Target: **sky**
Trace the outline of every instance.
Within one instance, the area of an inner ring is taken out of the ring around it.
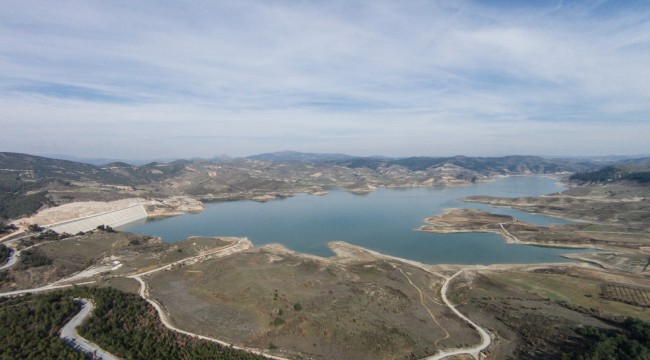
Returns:
[[[0,0],[0,151],[128,159],[208,157],[223,154],[241,156],[284,150],[394,156],[497,156],[514,154],[553,156],[616,155],[650,154],[650,4],[646,1],[464,1],[355,1],[351,0],[313,1],[202,1],[58,1]]]

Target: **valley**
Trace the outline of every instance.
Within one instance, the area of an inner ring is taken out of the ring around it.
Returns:
[[[647,271],[650,243],[646,184],[622,178],[594,183],[572,183],[565,171],[598,168],[594,165],[563,163],[548,171],[571,185],[569,189],[553,194],[518,197],[465,196],[461,201],[515,209],[579,221],[545,225],[533,224],[511,215],[470,208],[444,208],[440,214],[431,213],[414,233],[427,234],[495,233],[514,246],[530,245],[557,248],[592,248],[596,252],[570,253],[556,263],[509,263],[485,265],[430,263],[399,257],[341,241],[328,242],[333,257],[297,252],[277,244],[255,246],[246,238],[200,236],[167,244],[158,237],[114,231],[110,224],[97,226],[91,221],[129,206],[139,206],[149,218],[204,211],[203,201],[248,199],[263,202],[304,193],[320,195],[340,189],[357,194],[384,188],[413,188],[488,183],[500,176],[526,173],[533,169],[547,176],[546,168],[532,167],[522,159],[505,174],[463,158],[474,170],[461,167],[457,158],[436,166],[432,159],[398,163],[385,160],[336,160],[337,164],[314,162],[284,162],[247,159],[221,163],[192,163],[154,180],[135,177],[153,169],[123,171],[120,185],[96,182],[80,164],[71,170],[57,170],[59,179],[46,163],[11,178],[25,185],[48,184],[42,189],[48,202],[36,214],[14,219],[15,235],[9,229],[4,236],[18,256],[16,262],[0,272],[0,296],[18,296],[30,292],[50,292],[68,288],[111,288],[121,294],[139,294],[163,322],[166,331],[199,336],[206,341],[229,345],[264,356],[291,359],[345,358],[354,359],[452,359],[555,358],[588,351],[595,341],[580,329],[589,327],[616,332],[624,331],[627,317],[650,322],[646,312],[650,297],[650,277]],[[85,228],[73,234],[41,229],[37,224],[51,228],[72,222]],[[87,340],[109,348],[119,358],[127,354],[90,335]],[[32,192],[11,193],[25,200]]]

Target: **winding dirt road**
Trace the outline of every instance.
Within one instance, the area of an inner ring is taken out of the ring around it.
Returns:
[[[449,285],[454,278],[463,272],[462,268],[451,277],[447,277],[441,289],[441,294],[443,302],[459,317],[466,322],[476,330],[478,331],[481,337],[481,343],[475,346],[466,348],[458,348],[458,349],[442,351],[432,356],[427,357],[423,360],[439,360],[451,356],[465,354],[470,355],[476,359],[480,359],[480,353],[491,345],[491,338],[487,331],[480,327],[459,311],[455,307],[449,300],[446,295],[447,290]]]
[[[395,261],[408,264],[420,269],[431,274],[446,279],[441,289],[441,297],[445,305],[455,314],[480,333],[481,341],[477,346],[441,351],[435,354],[419,360],[439,360],[450,356],[467,354],[479,360],[481,352],[489,347],[492,341],[490,336],[487,331],[479,326],[455,308],[455,306],[449,300],[446,295],[449,285],[453,279],[462,273],[465,269],[461,269],[451,276],[446,276],[439,272],[434,271],[430,267],[418,262],[387,255],[368,249],[362,248],[364,252],[371,254],[377,258],[382,259],[395,267],[390,261]],[[424,306],[437,324],[440,325],[436,320],[427,307]],[[407,275],[407,277],[410,283],[422,294],[421,290],[411,282]],[[344,246],[356,248],[347,244]],[[512,222],[518,221],[515,217]],[[340,242],[333,242],[330,244],[336,244]],[[437,340],[435,344],[437,349]],[[406,274],[400,269],[405,276]],[[432,298],[431,301],[435,302]]]
[[[133,274],[127,277],[137,280],[140,285],[139,295],[155,308],[163,325],[173,331],[201,339],[217,343],[221,345],[263,356],[270,359],[281,360],[288,360],[282,357],[271,355],[257,349],[240,347],[215,338],[205,336],[180,329],[174,326],[168,315],[160,304],[150,297],[147,285],[143,277],[165,270],[181,264],[191,264],[212,258],[229,256],[252,247],[252,243],[246,238],[237,238],[233,243],[225,247],[205,252],[201,254],[174,262],[142,273]],[[431,274],[445,279],[441,291],[441,297],[445,305],[460,318],[471,326],[480,334],[481,341],[477,346],[447,350],[438,350],[438,342],[448,338],[450,335],[425,304],[424,293],[411,280],[407,274],[398,268],[410,283],[419,292],[421,304],[425,307],[432,319],[445,333],[444,337],[436,340],[435,347],[439,352],[421,360],[439,360],[451,356],[466,354],[480,360],[480,353],[491,345],[491,338],[487,331],[482,328],[460,312],[455,307],[448,299],[446,295],[450,282],[465,270],[461,269],[451,276],[446,276],[420,263],[383,254],[367,249],[363,249],[369,253],[388,262],[395,267],[390,261],[398,261],[414,266]],[[80,313],[72,319],[77,323],[69,322],[66,326],[66,333],[62,332],[61,337],[67,337],[73,339],[75,344],[80,345],[83,341],[89,344],[88,348],[82,347],[85,352],[101,354],[100,358],[112,360],[117,358],[110,354],[104,352],[100,348],[78,336],[74,330],[92,310],[92,303],[86,299]],[[66,281],[79,280],[79,275],[75,274],[71,277],[39,288],[20,290],[4,293],[0,293],[0,297],[21,295],[27,293],[34,293],[69,287],[75,285],[88,285],[95,281],[84,282],[73,284],[59,284]],[[503,226],[503,224],[499,224],[505,233],[516,240]],[[438,302],[427,296],[434,304]],[[70,333],[71,328],[74,334]]]
[[[498,224],[506,235],[512,239],[514,243],[522,243],[520,240],[505,229],[504,225],[513,224],[511,223],[515,223],[519,220],[517,218],[513,218],[513,221],[506,223],[500,223]]]
[[[134,279],[140,283],[139,295],[155,308],[163,325],[173,331],[201,339],[217,343],[225,347],[231,347],[235,349],[241,350],[275,360],[288,360],[288,359],[267,354],[257,349],[241,347],[234,345],[218,339],[205,336],[180,329],[173,325],[168,315],[163,309],[161,305],[156,301],[150,298],[148,288],[146,283],[142,277],[160,271],[168,269],[175,265],[183,263],[188,263],[214,257],[224,257],[247,249],[252,247],[252,243],[246,238],[238,238],[236,242],[224,248],[219,249],[193,257],[185,259],[142,273],[129,276],[129,278]]]
[[[428,306],[426,305],[425,300],[425,295],[423,291],[417,286],[413,283],[411,279],[401,268],[397,267],[394,264],[388,263],[392,266],[398,269],[411,285],[418,291],[421,305],[424,307],[434,322],[445,334],[444,336],[439,338],[435,340],[434,345],[436,350],[440,351],[439,345],[438,345],[440,341],[448,339],[450,335],[446,328],[442,326]],[[426,296],[429,300],[439,305],[442,305],[430,297]]]

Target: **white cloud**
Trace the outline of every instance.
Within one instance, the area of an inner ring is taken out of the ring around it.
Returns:
[[[0,16],[0,125],[9,129],[1,134],[2,150],[71,153],[83,151],[102,156],[127,156],[137,150],[144,157],[210,155],[220,153],[245,154],[289,148],[308,151],[344,151],[360,154],[414,155],[535,153],[539,154],[650,153],[650,143],[638,140],[650,137],[647,124],[650,111],[650,14],[648,7],[606,3],[539,8],[491,6],[462,2],[441,5],[430,2],[337,2],[307,3],[248,1],[244,2],[179,2],[163,6],[156,2],[34,2],[8,3]],[[617,7],[610,17],[602,15],[601,6]]]

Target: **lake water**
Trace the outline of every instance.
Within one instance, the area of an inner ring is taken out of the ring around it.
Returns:
[[[194,235],[247,237],[257,246],[270,243],[280,243],[295,251],[322,256],[334,255],[327,246],[327,241],[340,240],[391,255],[431,264],[477,264],[554,262],[567,261],[558,255],[567,253],[580,252],[584,250],[549,248],[507,244],[499,234],[487,233],[436,234],[413,230],[423,225],[423,219],[440,213],[446,207],[471,207],[514,216],[524,221],[541,225],[566,222],[560,219],[503,208],[490,208],[486,205],[457,202],[458,198],[474,195],[486,195],[508,197],[538,195],[561,191],[563,187],[551,178],[515,176],[469,186],[407,189],[380,189],[366,195],[356,195],[342,191],[332,191],[326,196],[299,194],[290,198],[262,203],[251,201],[208,203],[204,212],[129,224],[119,229],[136,233],[160,236],[165,242],[174,242]]]

